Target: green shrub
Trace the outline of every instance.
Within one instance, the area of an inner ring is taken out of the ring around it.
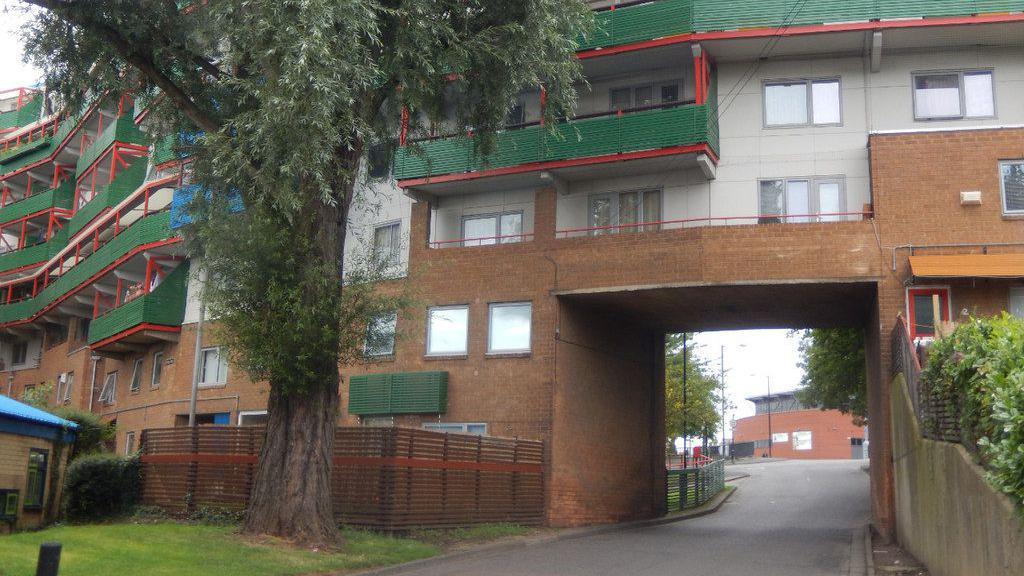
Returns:
[[[989,482],[1011,496],[1020,504],[1024,504],[1024,321],[1004,313],[996,318],[974,319],[958,327],[950,336],[937,340],[930,349],[930,357],[922,375],[935,392],[959,407],[962,438],[965,445],[979,456],[982,464],[987,468]]]
[[[112,441],[116,433],[116,426],[112,423],[106,423],[96,414],[86,410],[68,406],[59,408],[53,411],[55,415],[78,424],[76,440],[70,454],[72,460],[82,456],[93,454],[105,451],[106,444]]]
[[[110,454],[95,454],[80,457],[69,465],[64,486],[65,512],[68,519],[74,521],[97,520],[129,512],[136,501],[140,487],[140,465],[138,457],[123,457]]]

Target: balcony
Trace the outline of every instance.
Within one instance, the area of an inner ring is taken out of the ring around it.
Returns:
[[[57,187],[13,202],[0,207],[0,223],[7,223],[44,211],[55,208],[70,209],[74,191],[73,182],[66,180]]]
[[[652,2],[637,2],[629,5],[596,11],[594,29],[588,37],[579,39],[579,51],[594,50],[693,32],[693,27],[691,15],[693,0],[660,0]]]
[[[149,137],[136,126],[131,114],[122,114],[115,121],[104,128],[102,132],[84,151],[78,159],[76,166],[76,173],[81,177],[85,172],[89,168],[116,143],[121,143],[143,148],[149,146]]]
[[[664,105],[624,112],[606,112],[577,118],[559,125],[553,135],[547,128],[537,125],[504,131],[498,134],[495,152],[486,159],[475,153],[473,138],[466,136],[456,136],[425,141],[400,149],[396,157],[395,176],[403,187],[419,187],[434,193],[439,191],[435,185],[492,176],[505,176],[550,170],[558,177],[576,167],[687,154],[708,153],[718,157],[718,126],[712,103],[699,105],[685,104]]]
[[[63,232],[58,232],[50,239],[30,245],[20,249],[13,250],[0,254],[0,275],[11,271],[22,270],[28,267],[45,262],[58,253],[67,243],[67,234]]]
[[[189,268],[186,263],[178,266],[153,290],[138,296],[94,319],[90,325],[88,339],[89,343],[93,348],[108,352],[123,351],[135,345],[147,344],[159,340],[175,339],[183,320],[187,289]]]
[[[0,92],[0,98],[6,101],[12,101],[12,109],[0,113],[0,133],[23,127],[33,123],[39,119],[43,102],[42,95],[28,89],[16,89],[12,91]]]

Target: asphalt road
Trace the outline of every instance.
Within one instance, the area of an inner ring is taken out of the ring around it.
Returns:
[[[734,482],[738,490],[717,513],[677,523],[621,531],[478,554],[400,572],[409,576],[455,576],[459,575],[516,576],[536,575],[637,576],[805,576],[848,575],[852,537],[860,533],[869,516],[868,475],[860,469],[864,461],[784,461],[728,467],[726,472],[741,471],[751,476]]]

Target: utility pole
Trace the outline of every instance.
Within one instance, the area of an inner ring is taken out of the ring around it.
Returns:
[[[768,456],[772,458],[772,450],[773,440],[771,422],[772,407],[771,404],[770,376],[766,376],[768,401],[767,404],[767,413],[768,435]]]
[[[688,361],[687,335],[684,331],[683,336],[683,379],[682,383],[683,411],[683,469],[687,468],[687,432],[688,428],[687,415],[687,383]]]
[[[725,391],[724,368],[724,350],[725,346],[721,344],[720,351],[720,378],[721,400],[721,407],[722,411],[721,424],[722,431],[721,452],[720,457],[721,455],[724,459],[726,446],[726,398]]]

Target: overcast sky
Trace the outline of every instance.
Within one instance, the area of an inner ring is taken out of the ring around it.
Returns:
[[[23,11],[16,7],[17,3],[7,0],[0,0],[0,90],[23,86],[33,86],[40,81],[40,72],[22,62],[22,43],[21,30],[27,18]]]

